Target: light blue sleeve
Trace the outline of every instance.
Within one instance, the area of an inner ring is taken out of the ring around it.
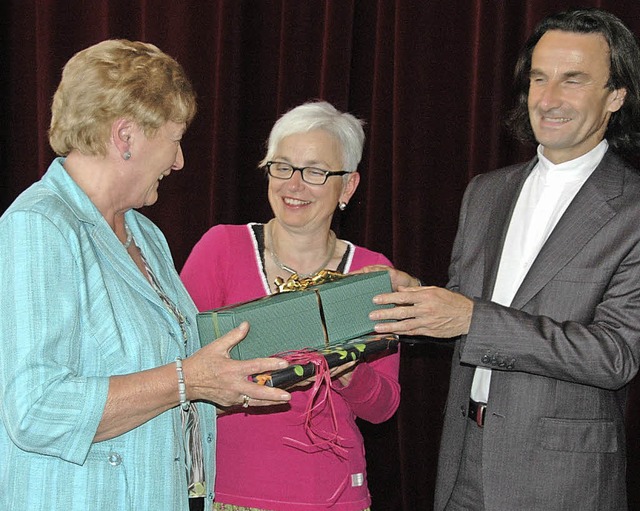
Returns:
[[[48,219],[46,213],[14,211],[4,215],[0,223],[0,316],[1,324],[0,375],[0,414],[10,438],[22,450],[56,457],[81,465],[88,454],[105,406],[109,383],[108,377],[98,376],[97,357],[91,357],[91,348],[96,345],[91,338],[83,338],[82,317],[88,306],[85,292],[92,284],[84,270],[92,254],[83,254],[70,222]]]

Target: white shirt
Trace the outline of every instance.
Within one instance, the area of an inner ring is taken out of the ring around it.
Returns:
[[[537,146],[538,162],[526,180],[520,193],[512,215],[502,252],[495,285],[491,300],[505,306],[509,306],[540,250],[561,217],[579,190],[600,162],[609,147],[607,141],[603,140],[592,150],[579,158],[556,165],[542,155],[542,146]],[[491,374],[491,369],[477,367],[471,390],[471,397],[474,401],[486,403],[488,399]]]

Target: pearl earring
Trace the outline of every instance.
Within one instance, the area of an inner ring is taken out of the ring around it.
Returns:
[[[339,202],[338,207],[341,210],[339,211],[344,211],[346,209],[347,205],[347,203],[343,202]]]
[[[131,157],[131,152],[127,151],[122,155],[122,156],[124,160],[129,160]]]

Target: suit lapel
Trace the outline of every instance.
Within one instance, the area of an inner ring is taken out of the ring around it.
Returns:
[[[516,202],[525,181],[537,162],[537,157],[514,172],[508,174],[503,188],[496,196],[491,214],[491,218],[486,235],[485,262],[486,260],[484,282],[482,298],[490,300],[493,293],[502,251],[510,221]]]
[[[593,237],[616,213],[607,201],[622,194],[623,179],[621,166],[611,153],[607,153],[601,162],[579,191],[547,239],[513,299],[511,306],[520,309],[540,291]]]

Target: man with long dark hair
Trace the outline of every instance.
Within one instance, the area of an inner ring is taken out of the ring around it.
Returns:
[[[633,35],[618,18],[602,10],[581,9],[550,16],[541,22],[525,46],[516,68],[518,103],[509,121],[519,137],[538,141],[537,156],[528,162],[478,176],[469,185],[463,201],[447,289],[416,286],[416,280],[404,273],[391,270],[396,293],[377,296],[377,303],[396,303],[399,307],[373,312],[372,319],[398,319],[397,323],[379,323],[378,331],[446,338],[457,337],[441,447],[435,502],[436,511],[484,510],[499,511],[549,510],[616,511],[626,509],[624,412],[628,385],[640,365],[640,174],[619,156],[637,150],[640,144],[640,51]]]

